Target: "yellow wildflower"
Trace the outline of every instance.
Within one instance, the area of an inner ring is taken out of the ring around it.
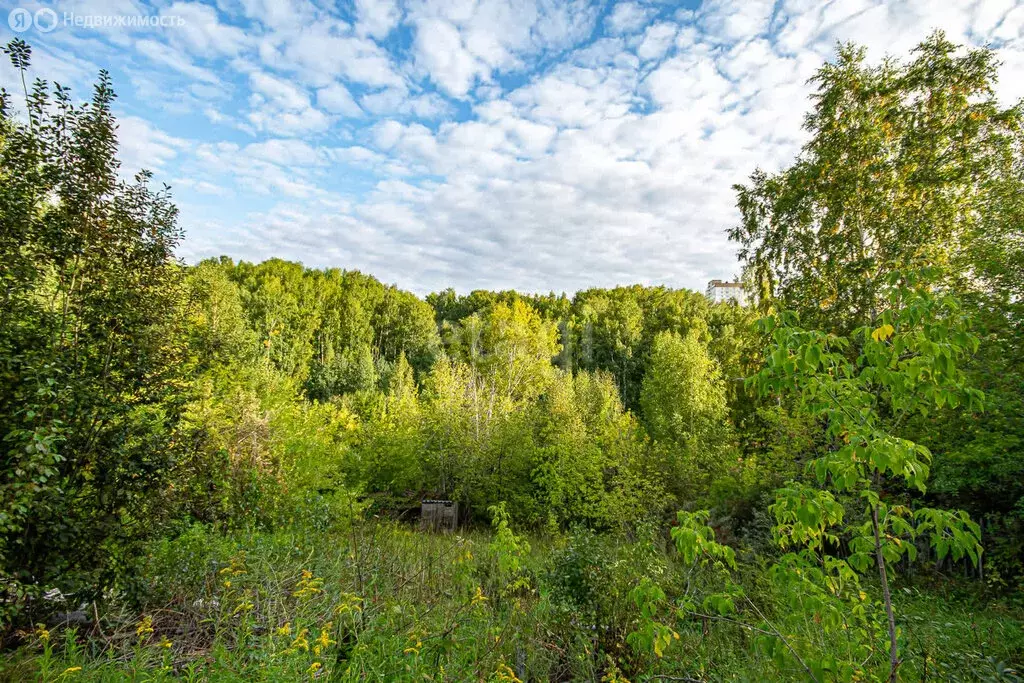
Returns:
[[[250,611],[254,608],[254,604],[247,600],[245,600],[235,608],[232,615],[236,615],[241,612]]]
[[[222,574],[229,574],[233,576],[241,575],[246,573],[245,566],[245,555],[244,551],[231,558],[229,566],[222,569],[217,573]]]
[[[503,662],[502,662],[490,679],[494,681],[499,681],[507,683],[522,683],[521,679],[517,677],[512,669]]]
[[[362,612],[361,602],[363,598],[347,593],[342,593],[341,598],[341,602],[336,609],[336,613],[340,615],[346,613]]]
[[[299,581],[295,590],[292,595],[299,598],[304,599],[312,598],[318,594],[323,592],[322,584],[324,579],[314,577],[311,571],[307,570],[303,570]]]
[[[154,632],[152,625],[152,616],[145,616],[139,624],[136,630],[136,634],[138,638],[143,639]]]
[[[331,645],[337,642],[330,639],[330,632],[333,626],[333,622],[327,622],[324,626],[313,647],[314,654],[319,655]]]
[[[417,638],[415,645],[407,648],[403,650],[403,654],[409,654],[418,655],[422,647],[422,642]]]
[[[307,637],[308,633],[308,629],[302,629],[297,636],[289,649],[291,651],[296,651],[300,649],[306,652],[309,652],[309,643]]]

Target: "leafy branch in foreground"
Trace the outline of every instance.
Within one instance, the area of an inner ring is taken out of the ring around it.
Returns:
[[[874,321],[844,337],[799,327],[796,314],[785,312],[759,321],[760,331],[771,339],[764,368],[747,382],[764,396],[790,394],[804,411],[824,425],[829,452],[807,464],[818,486],[792,481],[775,493],[773,537],[786,552],[766,573],[788,610],[770,619],[732,577],[737,568],[732,550],[715,539],[708,511],[680,512],[671,536],[685,564],[715,574],[726,589],[706,595],[699,606],[688,591],[676,604],[679,616],[730,623],[754,634],[759,649],[772,658],[781,671],[795,666],[812,680],[854,680],[880,651],[888,651],[888,679],[896,680],[901,662],[900,642],[889,584],[894,565],[905,556],[914,560],[920,538],[934,548],[938,557],[968,558],[976,563],[982,553],[979,527],[964,512],[922,507],[914,510],[894,502],[891,490],[901,481],[924,494],[932,455],[926,447],[899,436],[906,418],[947,406],[981,408],[983,393],[966,386],[958,364],[979,346],[956,299],[930,291],[928,272],[914,272],[887,278],[887,307]],[[660,587],[642,582],[634,592],[641,626],[629,642],[661,656],[675,632],[656,618],[665,599]],[[878,573],[883,600],[874,604],[861,586],[859,576],[874,566]],[[849,498],[865,502],[865,522],[844,525]],[[795,622],[808,617],[820,631],[796,635]],[[846,539],[846,557],[834,556]]]
[[[784,313],[759,320],[760,330],[771,337],[772,345],[766,352],[766,367],[750,381],[763,394],[794,394],[805,410],[825,423],[830,452],[808,464],[824,491],[795,483],[780,491],[771,509],[777,522],[774,533],[782,547],[804,547],[811,552],[788,557],[787,562],[799,557],[843,572],[845,563],[862,574],[874,563],[879,576],[886,616],[889,647],[889,680],[895,680],[900,662],[898,636],[889,585],[893,565],[905,555],[913,560],[917,550],[915,541],[923,535],[941,558],[951,553],[955,560],[966,556],[977,564],[981,551],[979,527],[964,513],[928,508],[913,510],[887,501],[886,483],[902,481],[924,494],[932,455],[926,447],[899,436],[900,425],[913,414],[925,415],[944,406],[981,409],[984,394],[966,386],[958,364],[978,348],[978,338],[970,332],[969,320],[953,297],[930,291],[927,271],[887,277],[887,307],[870,325],[858,328],[845,338],[799,327],[794,314]],[[833,529],[842,523],[845,510],[832,493],[860,496],[866,505],[866,522],[843,530],[851,536],[848,560],[838,560],[825,554],[840,541]]]

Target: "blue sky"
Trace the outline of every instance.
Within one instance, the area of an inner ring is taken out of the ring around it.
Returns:
[[[1006,104],[1024,96],[1024,1],[1010,0],[791,0],[629,1],[598,3],[555,0],[346,0],[337,3],[260,0],[144,3],[124,0],[47,3],[2,1],[3,13],[52,9],[58,23],[17,33],[34,46],[33,74],[60,82],[84,98],[101,67],[114,75],[125,174],[144,166],[173,187],[187,236],[178,253],[188,261],[221,254],[254,261],[277,256],[316,266],[355,268],[421,293],[446,287],[568,291],[633,282],[702,288],[708,279],[736,275],[735,250],[724,233],[737,219],[731,187],[758,167],[775,171],[799,152],[809,78],[841,40],[864,44],[872,57],[901,56],[937,27],[962,44],[992,44],[1003,62],[999,95]],[[13,91],[17,75],[4,63],[0,83]],[[2,21],[3,42],[16,34],[9,22]]]

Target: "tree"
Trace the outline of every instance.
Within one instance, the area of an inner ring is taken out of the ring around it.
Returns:
[[[660,512],[664,497],[657,469],[651,466],[641,429],[632,415],[624,411],[615,382],[610,373],[580,371],[575,375],[558,370],[555,378],[532,412],[535,450],[531,492],[536,504],[530,507],[546,512],[547,524],[555,528],[581,524],[604,529],[634,524],[637,520]]]
[[[794,164],[779,174],[754,173],[749,184],[736,186],[742,221],[729,235],[740,245],[748,279],[759,288],[763,310],[792,309],[808,327],[845,334],[883,310],[888,276],[913,263],[928,263],[935,281],[951,289],[972,316],[981,341],[980,352],[962,364],[972,383],[986,390],[990,409],[983,414],[946,408],[907,418],[908,434],[936,453],[936,479],[931,495],[987,519],[1005,549],[999,563],[1011,574],[1024,574],[1018,552],[1024,545],[1024,487],[1020,486],[1024,422],[1018,418],[1024,363],[1024,307],[1024,105],[1002,108],[994,96],[997,64],[990,48],[962,51],[937,32],[919,46],[910,61],[887,60],[876,66],[869,65],[861,48],[842,46],[834,63],[824,65],[816,76],[817,92],[805,126],[811,138]]]
[[[517,300],[511,305],[500,303],[494,306],[485,318],[479,341],[480,354],[476,364],[494,383],[496,391],[512,400],[526,400],[536,397],[553,372],[551,362],[560,349],[557,339],[557,327],[551,322],[545,320],[525,302]]]
[[[190,346],[198,363],[197,371],[237,362],[248,363],[255,360],[257,347],[256,336],[248,326],[238,287],[229,277],[226,269],[231,267],[230,261],[211,260],[204,261],[188,271],[187,275]]]
[[[894,611],[889,585],[893,565],[906,554],[912,561],[916,554],[915,538],[926,536],[941,558],[951,553],[955,560],[967,556],[976,563],[981,552],[979,527],[964,512],[922,507],[914,510],[887,500],[886,481],[900,480],[923,493],[926,489],[931,455],[927,448],[900,435],[907,418],[948,406],[980,407],[982,393],[966,386],[959,363],[978,348],[978,339],[970,332],[969,319],[952,296],[934,293],[928,284],[934,273],[888,276],[884,310],[867,325],[844,337],[799,327],[796,315],[786,312],[760,320],[761,331],[771,335],[772,344],[766,352],[766,366],[751,381],[764,394],[795,394],[804,410],[827,424],[826,434],[833,444],[828,453],[808,464],[823,490],[794,482],[780,490],[772,510],[777,520],[776,537],[784,547],[803,545],[823,555],[839,538],[830,528],[842,523],[845,511],[832,492],[855,495],[865,502],[867,522],[847,530],[852,536],[848,564],[861,573],[874,564],[879,577],[888,624],[890,680],[895,680],[900,662]],[[808,559],[791,557],[793,564]]]
[[[729,235],[741,245],[740,257],[763,302],[799,312],[807,324],[844,331],[878,314],[887,276],[913,263],[932,265],[936,276],[969,289],[991,285],[983,279],[975,246],[994,224],[1021,225],[1021,105],[1002,110],[994,95],[997,65],[993,51],[986,48],[961,53],[938,31],[915,49],[915,58],[907,64],[888,59],[877,66],[866,65],[864,50],[848,45],[840,47],[836,61],[824,65],[815,76],[814,106],[804,125],[811,138],[794,164],[776,176],[756,171],[749,185],[736,185],[742,221]]]
[[[615,290],[598,296],[592,289],[580,310],[576,325],[579,334],[577,367],[588,369],[601,369],[611,372],[616,379],[621,393],[635,399],[634,393],[639,389],[639,378],[644,362],[642,341],[644,333],[645,313],[631,290],[623,291]]]
[[[360,469],[361,483],[367,483],[371,490],[398,496],[429,491],[432,483],[424,476],[424,441],[419,397],[411,367],[402,354],[389,381],[386,394],[368,401],[369,412],[360,438],[359,457],[354,464]]]
[[[244,262],[238,264],[232,273],[241,288],[243,303],[250,325],[260,340],[263,358],[278,370],[302,382],[308,375],[310,363],[314,355],[313,338],[319,323],[312,287],[313,281],[308,278],[302,265],[277,259],[272,259],[255,266]]]
[[[673,332],[663,332],[655,337],[648,371],[644,378],[640,399],[644,418],[652,438],[662,446],[669,461],[665,475],[670,478],[669,489],[682,496],[706,495],[710,483],[725,471],[733,440],[731,431],[724,383],[718,367],[695,330],[683,337]]]
[[[1,618],[11,617],[34,596],[53,586],[81,599],[97,598],[129,561],[140,540],[158,526],[151,505],[173,463],[184,353],[182,269],[172,254],[181,234],[167,188],[153,191],[149,172],[140,172],[130,183],[118,179],[116,124],[111,108],[115,96],[107,72],[101,72],[90,104],[75,107],[67,89],[37,81],[27,97],[27,121],[12,115],[6,92],[0,98],[0,334],[0,408],[2,475],[0,479],[0,571],[5,585]],[[30,59],[29,47],[16,39],[4,49],[24,78]]]
[[[373,325],[375,337],[374,346],[376,355],[392,362],[397,361],[400,355],[405,355],[408,362],[414,369],[423,372],[428,370],[441,346],[432,308],[413,294],[388,286],[374,310]]]

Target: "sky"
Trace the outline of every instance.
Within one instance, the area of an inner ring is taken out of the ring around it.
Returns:
[[[1024,96],[1024,0],[715,0],[587,2],[576,0],[348,0],[299,3],[294,0],[218,0],[210,3],[119,0],[46,3],[0,0],[0,40],[20,36],[33,47],[32,75],[63,83],[84,100],[101,67],[114,79],[123,172],[128,177],[144,166],[172,187],[186,236],[177,253],[188,262],[222,254],[254,262],[277,256],[315,267],[357,269],[421,294],[446,288],[566,292],[635,283],[703,289],[708,280],[738,275],[736,248],[725,235],[739,220],[732,188],[758,168],[774,172],[790,164],[807,137],[801,126],[814,73],[845,40],[865,45],[873,62],[887,55],[903,57],[935,28],[962,45],[991,45],[1003,63],[997,96],[1007,105]],[[17,93],[22,88],[7,62],[0,66],[0,84]]]

